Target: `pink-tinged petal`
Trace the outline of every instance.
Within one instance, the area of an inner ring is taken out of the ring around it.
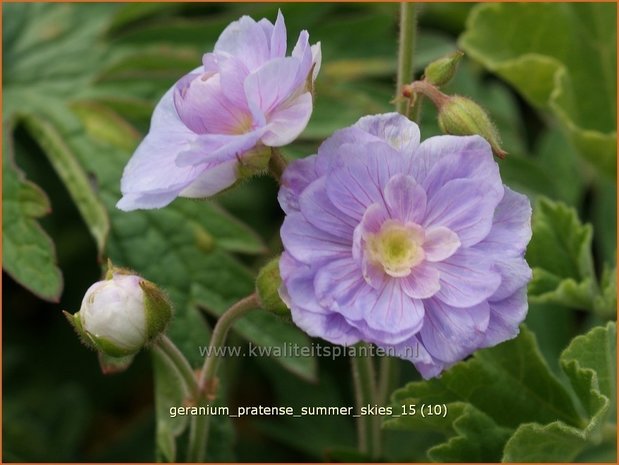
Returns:
[[[342,144],[338,149],[337,167],[333,166],[328,176],[327,191],[330,199],[338,208],[352,217],[360,219],[369,205],[378,202],[384,203],[384,189],[391,178],[402,171],[402,165],[405,161],[401,154],[384,142],[369,142],[362,145]],[[321,155],[319,148],[319,164]]]
[[[361,266],[363,274],[363,277],[366,283],[375,289],[380,289],[386,284],[386,280],[392,278],[386,274],[382,265],[371,263],[366,254],[361,260],[362,263]]]
[[[296,73],[299,66],[299,62],[296,58],[288,57],[273,59],[266,63],[247,77],[244,84],[245,94],[254,118],[259,119],[260,114],[269,117],[269,113],[291,96],[297,86],[296,79]]]
[[[296,160],[289,164],[283,174],[280,181],[281,185],[278,195],[278,200],[281,207],[285,213],[299,210],[298,199],[307,186],[319,178],[322,175],[316,171],[316,155],[312,155],[305,158]]]
[[[524,195],[517,193],[505,186],[505,194],[495,210],[492,227],[489,233],[481,243],[488,252],[509,254],[518,256],[523,254],[531,238],[532,233],[531,226],[531,215],[532,211],[529,199]]]
[[[318,42],[311,46],[312,60],[313,71],[312,74],[312,80],[315,81],[320,70],[321,66],[322,58],[321,44],[322,43]]]
[[[513,338],[517,336],[519,332],[519,324],[523,322],[526,316],[528,310],[527,293],[527,288],[524,286],[508,297],[502,300],[489,302],[491,312],[490,317],[490,322],[486,331],[483,347],[490,347]]]
[[[263,27],[251,18],[247,16],[243,16],[240,20],[233,22],[224,30],[215,44],[214,51],[227,53],[240,59],[248,68],[251,71],[259,67],[268,60],[270,56],[269,43],[264,32]]]
[[[456,252],[456,251],[461,245],[458,235],[449,229],[443,226],[431,226],[425,230],[425,240],[423,244],[423,248],[425,255],[425,259],[431,262],[441,261],[448,258]]]
[[[287,42],[287,35],[286,28],[283,16],[280,9],[278,11],[278,15],[274,26],[272,35],[270,37],[270,58],[278,58],[286,56]]]
[[[389,216],[384,206],[379,203],[376,203],[369,206],[364,214],[360,224],[361,226],[362,237],[367,234],[377,234],[380,230],[385,221],[389,220]]]
[[[188,150],[198,136],[188,129],[179,118],[174,107],[173,100],[174,87],[165,94],[157,105],[154,111],[149,132],[137,149],[124,170],[121,182],[121,191],[126,198],[120,201],[118,207],[126,211],[141,208],[160,208],[171,202],[183,188],[189,184],[200,174],[200,170],[193,167],[180,168],[176,166],[175,160],[180,152]]]
[[[474,306],[487,299],[496,291],[501,281],[500,275],[493,265],[493,257],[489,257],[475,250],[467,248],[460,248],[455,254],[443,261],[432,264],[440,272],[440,281],[441,287],[434,297],[449,305],[460,308]]]
[[[380,339],[386,343],[395,344],[409,338],[420,330],[423,324],[424,314],[424,306],[422,301],[408,297],[402,290],[397,279],[388,279],[380,290],[371,289],[357,298],[355,302],[356,307],[364,311],[363,321],[368,326],[367,335],[372,331],[382,332]]]
[[[250,113],[249,107],[245,96],[244,87],[245,80],[249,74],[249,71],[245,64],[237,57],[230,56],[220,59],[218,68],[220,75],[220,82],[222,91],[227,100],[236,108],[242,111],[246,114]]]
[[[411,222],[416,223],[420,223],[424,218],[426,207],[426,197],[425,192],[410,175],[396,174],[389,181],[385,187],[384,194],[385,200],[390,213],[391,218],[399,220],[405,223]]]
[[[351,252],[351,245],[349,241],[343,239],[323,231],[310,224],[301,213],[295,212],[286,216],[281,229],[281,236],[284,247],[287,252],[296,259],[305,263],[321,263],[339,258],[350,256]]]
[[[335,207],[327,195],[325,187],[327,181],[326,177],[322,177],[306,188],[299,198],[299,202],[300,210],[305,217],[313,226],[351,243],[353,236],[353,231],[357,224],[355,220],[339,210]]]
[[[265,130],[264,128],[260,128],[244,134],[234,135],[228,135],[210,134],[202,135],[197,138],[189,149],[179,154],[176,160],[176,165],[180,167],[199,165],[206,167],[213,166],[223,162],[233,160],[242,161],[243,154],[255,147]]]
[[[417,181],[425,187],[428,197],[448,182],[455,179],[472,179],[501,184],[497,165],[493,158],[490,146],[486,140],[479,136],[456,136],[442,135],[427,139],[421,143],[414,155],[415,160],[412,166],[412,172]]]
[[[354,126],[359,128],[385,141],[395,149],[411,157],[419,145],[420,139],[420,134],[419,127],[413,122],[406,117],[397,113],[388,113],[386,114],[367,116],[360,119]]]
[[[475,306],[464,308],[454,308],[437,299],[430,299],[425,302],[425,314],[424,325],[420,332],[420,336],[423,344],[432,357],[446,363],[452,363],[462,359],[476,349],[484,338],[484,332],[488,326],[490,317],[490,309],[488,303],[484,301]]]
[[[236,107],[224,94],[221,87],[221,79],[219,74],[198,76],[188,82],[178,86],[174,95],[174,101],[177,112],[180,118],[190,130],[198,134],[214,133],[219,134],[236,134],[252,130],[252,117],[245,107]]]
[[[486,183],[463,179],[457,179],[446,184],[436,193],[432,197],[428,197],[426,216],[422,224],[426,228],[433,226],[444,226],[457,234],[463,246],[469,246],[478,243],[488,235],[492,226],[492,219],[494,211],[502,196],[502,185],[500,194]]]
[[[358,263],[350,257],[347,257],[330,262],[320,266],[316,273],[314,281],[315,294],[320,305],[343,315],[348,319],[360,319],[363,313],[355,310],[352,304],[358,294],[366,285],[364,280]]]
[[[281,106],[277,107],[268,117],[267,131],[262,140],[266,146],[277,147],[287,145],[297,138],[303,131],[307,125],[313,110],[313,101],[311,93],[307,92]]]
[[[230,160],[204,169],[200,175],[190,184],[179,193],[180,196],[191,198],[206,198],[215,194],[229,187],[235,183],[237,179],[237,160]]]
[[[440,274],[436,268],[431,264],[424,262],[414,267],[409,275],[400,279],[402,290],[410,297],[414,299],[426,299],[435,295],[440,289]]]
[[[304,29],[300,34],[297,43],[296,43],[291,55],[299,60],[299,66],[296,78],[297,85],[301,85],[304,84],[311,70],[313,62],[313,52],[309,43],[309,33]]]

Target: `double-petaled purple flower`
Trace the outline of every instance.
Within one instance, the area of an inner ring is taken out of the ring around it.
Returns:
[[[333,343],[349,345],[361,340],[371,342],[413,362],[425,378],[432,377],[476,350],[515,337],[527,310],[526,285],[532,273],[523,256],[531,236],[529,199],[503,185],[489,144],[481,137],[438,136],[419,143],[419,127],[398,113],[364,117],[351,127],[337,132],[320,146],[318,154],[292,163],[285,172],[278,200],[287,215],[281,231],[285,251],[279,263],[283,283],[280,293],[291,309],[294,322],[311,335],[321,337]]]
[[[212,52],[204,55],[202,66],[180,79],[163,97],[155,109],[149,132],[136,151],[126,167],[121,182],[122,198],[117,205],[122,210],[161,208],[179,196],[201,198],[210,196],[230,186],[238,179],[243,166],[264,165],[268,157],[264,147],[278,147],[288,144],[302,132],[310,117],[313,108],[311,88],[320,66],[320,44],[310,46],[308,32],[302,31],[290,56],[286,56],[287,43],[284,19],[280,12],[274,25],[264,18],[258,22],[246,16],[232,23],[223,31]]]

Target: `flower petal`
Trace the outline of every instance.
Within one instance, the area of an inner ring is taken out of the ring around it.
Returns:
[[[335,207],[327,195],[326,190],[327,177],[322,177],[306,188],[299,198],[299,202],[300,210],[310,224],[332,235],[352,243],[353,231],[357,224],[355,220],[343,213]]]
[[[443,261],[432,264],[439,270],[441,287],[434,297],[449,305],[460,308],[474,306],[487,299],[497,290],[501,280],[500,274],[494,269],[492,261],[494,257],[489,257],[476,250],[468,248],[460,248],[455,254]]]
[[[401,286],[403,291],[410,297],[414,299],[426,299],[436,294],[440,288],[440,274],[436,268],[430,264],[424,262],[414,267],[408,276],[401,278]]]
[[[452,363],[462,359],[480,346],[484,338],[484,332],[488,326],[490,317],[490,309],[488,303],[484,301],[477,305],[465,308],[454,308],[437,299],[430,299],[425,302],[426,309],[424,325],[420,332],[420,336],[424,346],[433,357],[445,363]]]
[[[280,181],[281,185],[278,195],[278,200],[282,209],[287,213],[299,210],[298,199],[306,187],[321,176],[317,171],[316,161],[317,157],[315,154],[302,159],[295,160],[288,165],[282,176]]]
[[[338,259],[320,266],[316,273],[314,281],[315,293],[320,305],[343,315],[348,319],[358,319],[362,317],[362,312],[359,312],[352,304],[359,292],[364,288],[366,284],[363,278],[358,262],[350,257],[346,258]]]
[[[409,338],[420,330],[423,324],[424,314],[424,306],[421,300],[410,298],[403,292],[398,281],[390,278],[380,290],[370,289],[363,295],[359,295],[355,302],[356,306],[364,311],[363,321],[367,326],[366,334],[370,335],[374,332],[382,332],[380,340],[386,343],[395,344]],[[351,323],[357,326],[356,322]]]
[[[263,114],[266,119],[270,112],[290,97],[298,86],[296,78],[296,74],[299,67],[299,62],[296,58],[290,57],[281,58],[270,60],[247,77],[244,84],[245,94],[253,115],[256,120],[260,120]]]
[[[287,35],[285,23],[284,18],[280,10],[278,10],[278,14],[273,30],[272,34],[270,37],[270,58],[278,58],[286,56],[287,42]]]
[[[517,336],[519,332],[519,324],[523,322],[526,316],[528,308],[527,295],[527,289],[525,285],[510,296],[499,301],[490,301],[489,304],[491,312],[489,324],[485,334],[484,347],[490,347],[513,338]]]
[[[502,185],[500,195],[494,190],[488,188],[488,184],[476,181],[463,179],[457,179],[447,183],[436,193],[432,197],[428,197],[426,216],[422,224],[426,228],[433,226],[444,226],[457,234],[462,245],[466,247],[478,243],[487,236],[492,226],[492,218],[496,207],[501,199],[502,193]]]
[[[460,246],[461,244],[457,234],[452,231],[448,228],[441,226],[431,226],[425,230],[425,240],[423,244],[423,248],[425,255],[425,259],[431,262],[441,261],[453,255]]]
[[[509,254],[516,256],[521,256],[524,252],[532,234],[531,225],[531,205],[529,199],[524,195],[517,193],[505,186],[505,194],[495,210],[492,227],[489,233],[481,243],[488,252],[495,253],[495,252]]]
[[[306,92],[277,108],[269,115],[268,119],[267,131],[262,140],[265,145],[273,147],[279,147],[287,145],[297,138],[303,131],[307,125],[313,110],[313,100],[310,93]]]
[[[411,222],[416,223],[420,223],[423,219],[425,215],[426,205],[426,197],[425,192],[421,186],[410,176],[402,174],[395,174],[389,181],[385,187],[384,194],[386,204],[391,214],[391,218],[399,220],[405,223]]]
[[[175,107],[181,120],[189,129],[198,134],[214,133],[219,134],[236,134],[246,132],[252,128],[252,116],[247,110],[247,105],[235,106],[225,95],[221,86],[221,78],[219,74],[210,75],[203,75],[195,76],[189,83],[184,80],[179,81],[174,97]]]
[[[286,251],[296,259],[305,263],[322,263],[339,258],[350,256],[351,252],[351,242],[323,231],[310,224],[301,213],[294,212],[287,215],[283,223],[280,233]]]
[[[180,196],[191,198],[206,198],[215,194],[231,186],[237,179],[237,169],[238,161],[234,159],[204,169],[200,175],[190,184],[179,193]]]
[[[263,27],[251,18],[247,16],[243,16],[238,20],[233,22],[227,26],[218,39],[214,48],[214,52],[224,52],[239,58],[248,68],[251,71],[259,67],[269,59],[270,55],[269,45]]]
[[[444,185],[448,182],[455,179],[466,179],[483,181],[501,185],[500,177],[497,164],[494,160],[490,146],[486,140],[479,136],[456,136],[442,135],[427,139],[421,143],[414,156],[415,160],[412,169],[413,175],[425,189],[429,198]]]
[[[396,150],[412,155],[419,145],[420,137],[419,126],[406,117],[397,113],[388,113],[386,114],[374,115],[362,117],[354,126],[363,130],[385,141]]]
[[[198,136],[188,129],[179,118],[174,107],[173,100],[174,87],[161,98],[154,111],[149,132],[145,138],[138,147],[124,170],[121,182],[121,191],[125,197],[119,203],[117,207],[126,211],[142,208],[160,208],[171,202],[183,188],[189,184],[200,174],[201,170],[194,167],[177,167],[174,160],[180,152],[188,150]]]
[[[327,193],[332,202],[343,212],[356,219],[360,219],[369,205],[378,202],[384,203],[384,190],[391,177],[402,172],[402,165],[407,162],[400,153],[384,142],[370,142],[359,145],[343,144],[338,148],[338,167],[333,167],[328,177],[327,186]],[[319,148],[319,163],[321,156]]]

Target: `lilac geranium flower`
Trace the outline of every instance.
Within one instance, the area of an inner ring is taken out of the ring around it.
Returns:
[[[150,130],[125,168],[121,183],[122,198],[116,206],[123,210],[159,208],[168,204],[178,196],[197,198],[208,197],[232,185],[238,179],[241,166],[261,168],[265,166],[270,153],[264,147],[279,147],[290,143],[304,130],[313,108],[311,88],[321,65],[320,43],[310,46],[308,31],[302,31],[289,57],[287,51],[286,27],[280,11],[274,25],[264,18],[258,22],[246,16],[228,25],[215,44],[214,51],[203,56],[203,66],[181,78],[162,98],[153,113]]]
[[[361,340],[371,342],[413,362],[425,378],[432,377],[477,349],[492,346],[516,336],[527,311],[526,286],[532,273],[523,256],[531,235],[529,199],[503,185],[489,144],[481,137],[437,136],[419,143],[419,127],[398,113],[364,117],[351,127],[338,132],[322,144],[317,154],[290,164],[284,174],[279,199],[286,216],[281,232],[285,250],[279,263],[283,283],[279,293],[291,309],[294,322],[306,332],[337,344],[350,345]]]

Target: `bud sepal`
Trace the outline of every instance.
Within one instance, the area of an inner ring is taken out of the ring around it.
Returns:
[[[457,70],[458,64],[464,54],[460,51],[456,51],[450,54],[432,62],[424,69],[424,80],[433,85],[440,87],[448,83],[454,76]]]
[[[277,315],[286,319],[291,319],[290,311],[288,307],[281,298],[279,294],[279,289],[282,283],[279,268],[279,257],[276,257],[267,263],[259,272],[256,281],[256,292],[261,308],[269,312]]]

